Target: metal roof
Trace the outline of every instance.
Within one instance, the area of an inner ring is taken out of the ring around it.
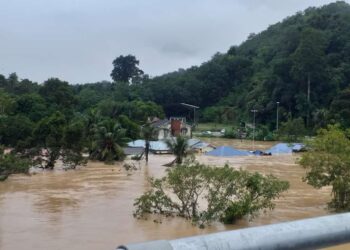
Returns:
[[[302,150],[305,146],[304,144],[298,143],[279,143],[275,145],[265,152],[267,152],[273,154],[290,154],[294,151],[298,151]]]
[[[205,154],[211,156],[226,157],[241,156],[245,156],[250,155],[250,153],[246,151],[239,150],[228,146],[221,146]]]
[[[123,147],[124,154],[127,155],[142,155],[140,154],[144,153],[144,148],[142,147],[125,147],[124,149]]]

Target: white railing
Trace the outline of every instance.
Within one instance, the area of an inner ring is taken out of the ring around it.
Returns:
[[[176,250],[231,250],[235,249],[252,250],[291,249],[309,249],[322,248],[350,242],[350,213],[339,214],[308,219],[269,225],[216,233],[166,241],[167,240],[153,241],[134,244],[130,244],[118,247],[119,250]]]

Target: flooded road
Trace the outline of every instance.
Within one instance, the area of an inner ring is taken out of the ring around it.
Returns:
[[[219,223],[201,230],[187,221],[179,218],[162,219],[162,223],[155,223],[151,220],[146,221],[134,219],[132,215],[134,199],[142,194],[148,188],[147,179],[152,176],[158,177],[163,175],[165,169],[162,165],[171,161],[173,157],[169,155],[151,155],[149,164],[140,163],[140,170],[129,173],[119,165],[108,166],[101,163],[91,162],[85,167],[74,171],[58,171],[40,173],[30,176],[19,175],[11,176],[7,181],[0,183],[0,250],[35,249],[75,249],[79,250],[114,249],[118,244],[150,240],[175,238],[252,226],[280,222],[329,214],[325,205],[330,199],[330,189],[323,189],[317,190],[300,181],[305,171],[296,164],[297,156],[285,155],[266,157],[249,156],[245,157],[223,158],[209,157],[202,155],[197,156],[198,161],[220,166],[227,162],[233,167],[273,174],[284,180],[288,180],[292,186],[277,203],[276,209],[263,214],[251,221],[241,221],[237,224],[232,226],[226,226]],[[216,145],[232,145],[243,149],[250,148],[251,142],[242,142],[234,140],[215,139],[211,142]],[[256,143],[256,148],[263,149],[270,147],[272,143]]]

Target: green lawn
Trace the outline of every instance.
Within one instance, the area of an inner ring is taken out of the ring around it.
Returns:
[[[196,126],[196,130],[197,132],[206,131],[221,131],[224,127],[225,129],[232,128],[232,125],[228,124],[212,123],[199,123],[197,127]]]

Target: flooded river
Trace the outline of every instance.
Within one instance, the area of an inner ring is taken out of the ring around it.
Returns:
[[[170,155],[151,155],[149,164],[140,163],[138,171],[128,172],[119,165],[108,166],[101,163],[91,162],[85,167],[70,171],[56,170],[52,172],[42,172],[31,176],[19,175],[11,176],[7,181],[0,183],[0,250],[35,249],[48,249],[52,250],[65,249],[83,250],[114,249],[118,244],[149,240],[168,239],[233,229],[251,226],[274,223],[324,215],[329,213],[326,209],[326,204],[330,199],[330,188],[317,190],[301,181],[304,171],[296,162],[298,155],[287,155],[259,157],[255,156],[227,158],[218,158],[201,155],[197,156],[198,161],[220,166],[227,162],[233,167],[273,174],[284,180],[288,180],[291,186],[288,192],[278,201],[275,210],[262,214],[251,222],[244,220],[233,226],[225,226],[219,223],[203,229],[192,226],[190,222],[177,218],[163,219],[162,223],[155,223],[151,220],[146,221],[134,219],[132,215],[134,199],[142,194],[148,187],[147,179],[152,176],[163,176],[165,168],[161,165],[169,162],[174,158]],[[216,139],[211,141],[214,145],[232,145],[239,148],[251,148],[251,142],[242,142],[235,140]],[[256,148],[263,149],[270,147],[272,143],[256,143]]]

